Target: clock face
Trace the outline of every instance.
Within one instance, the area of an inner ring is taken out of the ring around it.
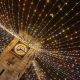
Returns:
[[[27,51],[28,51],[26,46],[23,44],[17,44],[14,49],[14,52],[15,50],[16,54],[21,55],[25,55]]]

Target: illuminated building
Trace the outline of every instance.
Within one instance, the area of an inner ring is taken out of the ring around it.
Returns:
[[[80,0],[0,0],[0,54],[0,80],[80,80],[80,8]]]

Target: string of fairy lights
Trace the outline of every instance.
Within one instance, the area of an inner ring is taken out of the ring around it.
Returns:
[[[32,27],[31,30],[31,31],[33,34],[34,35],[36,34],[34,33],[38,31],[35,30],[37,27],[35,28],[36,25],[42,14],[45,10],[45,9],[47,6],[47,4],[44,4],[43,8],[40,14],[39,15],[39,16],[34,25],[32,26],[30,27]],[[55,2],[56,3],[52,5],[52,7],[45,16],[44,19],[43,18],[41,22],[43,22],[46,18],[55,5],[57,4],[58,0]],[[35,31],[33,32],[32,32],[34,29]],[[42,23],[38,24],[41,25],[41,24]]]
[[[68,16],[69,13],[74,10],[74,9],[80,2],[79,3],[75,3],[77,4],[68,12],[67,11],[67,15],[65,16],[64,14],[63,18],[62,16],[59,21],[56,21],[58,22],[54,24],[48,31],[48,32],[55,26],[62,20],[66,17],[66,16]],[[61,25],[63,26],[62,27],[66,24],[65,23]],[[78,13],[75,14],[78,15]],[[68,20],[67,22],[69,22]],[[57,31],[56,29],[55,31]],[[60,28],[61,28],[61,27],[60,26]],[[47,35],[47,32],[46,33]],[[44,35],[43,34],[43,36],[44,36]],[[41,37],[42,37],[42,36],[41,35]]]
[[[29,10],[27,16],[26,25],[27,23],[27,22],[30,16],[30,12],[33,5],[33,0],[32,0],[30,5]],[[27,29],[27,34],[28,32],[28,30],[29,26]]]
[[[44,66],[46,62],[48,65],[46,65],[46,68],[47,70],[50,73],[50,70],[47,69],[51,69],[49,68],[49,65],[52,62],[52,64],[50,65],[50,67],[52,67],[54,69],[52,73],[51,76],[53,76],[54,75],[54,73],[57,73],[57,75],[59,76],[59,75],[63,77],[66,76],[66,78],[64,78],[64,80],[69,78],[70,79],[70,76],[69,75],[70,75],[69,69],[70,69],[70,65],[71,67],[74,67],[75,64],[77,65],[77,63],[76,63],[77,61],[76,60],[75,57],[70,57],[68,56],[65,58],[65,56],[64,57],[61,56],[60,58],[59,56],[55,56],[51,53],[51,54],[46,54],[46,57],[45,54],[43,54],[39,57],[39,59],[42,59],[42,62],[44,62],[44,63],[42,64]],[[65,59],[65,61],[69,61],[67,59],[73,60],[74,58],[75,64],[72,63],[72,66],[70,64],[66,65],[67,62],[66,62],[63,64],[63,62],[61,62],[63,60],[64,61],[64,59]],[[65,70],[62,70],[63,69],[63,65],[66,69]],[[75,79],[74,76],[73,77],[71,76],[71,79]],[[55,79],[56,80],[58,78],[54,77]],[[53,59],[50,59],[51,57],[53,57]],[[59,59],[57,63],[57,59]],[[45,62],[44,62],[44,59],[45,59]],[[45,56],[44,58],[43,56]],[[65,71],[67,72],[65,73]],[[64,74],[63,76],[62,74]],[[46,59],[46,58],[48,58]],[[47,59],[49,59],[47,60]],[[61,60],[61,59],[63,59]],[[52,60],[50,61],[50,60]],[[69,77],[67,78],[67,77]],[[67,71],[66,70],[67,70]],[[68,74],[68,75],[67,75]],[[62,79],[63,79],[63,78]]]
[[[38,33],[38,37],[40,34],[48,25],[53,19],[54,17],[53,18],[49,20],[47,24],[46,24],[44,28],[42,28],[39,34]],[[66,3],[62,6],[62,8],[60,8],[60,10],[56,13],[55,17],[58,13],[59,15],[59,13],[62,9],[66,4],[68,2],[64,2]],[[43,23],[42,21],[41,25]],[[40,24],[39,27],[41,26]]]
[[[77,14],[78,14],[78,13],[77,12]],[[73,18],[73,17],[72,16],[72,18]]]
[[[45,16],[42,20],[40,24],[39,23],[39,28],[40,26],[46,18],[47,16],[48,18],[48,15],[57,3],[59,1],[57,0],[52,6],[52,7]],[[47,5],[44,5],[43,11],[44,13],[45,8]],[[35,30],[36,23],[35,23],[32,29],[34,28]],[[34,32],[35,33],[37,29],[33,32],[33,36],[34,34],[35,36]],[[41,15],[41,14],[40,13],[40,15]],[[36,26],[36,28],[37,28],[37,27]]]
[[[8,17],[9,12],[7,12],[5,5],[5,1],[3,2],[1,2],[1,3],[3,10],[1,10],[2,14],[1,16],[2,16],[1,20],[3,24],[8,28],[13,30],[11,24],[9,24],[10,20]],[[2,5],[3,3],[4,5]],[[1,7],[1,6],[0,5],[0,7]],[[6,17],[5,18],[5,16],[6,16]],[[9,27],[7,27],[7,26],[8,26]]]
[[[53,19],[51,19],[41,31],[40,33],[44,30]],[[40,35],[39,33],[38,37]]]
[[[37,10],[38,4],[39,4],[41,0],[39,0],[34,11],[29,24],[28,23],[29,28],[28,29],[30,28],[32,20],[33,20],[33,16],[34,17]]]
[[[74,33],[69,35],[69,36],[66,36],[58,40],[57,41],[65,40],[64,39],[64,38],[68,39],[66,38],[71,37],[70,39],[65,41],[59,42],[60,43],[66,42],[67,41],[72,40],[79,37],[80,36],[77,36],[73,38],[70,36],[73,36],[73,35],[78,33],[80,30],[79,31],[75,31]],[[78,22],[72,25],[69,29],[73,27],[75,27],[76,24],[80,22],[78,20]],[[46,40],[52,40],[50,39],[52,38],[48,39]],[[52,42],[54,44],[56,41]],[[63,30],[63,32],[64,32],[64,31]]]
[[[40,44],[43,46],[41,52],[40,50],[36,56],[35,60],[38,62],[38,60],[41,62],[37,64],[41,64],[40,63],[43,65],[39,67],[42,68],[44,72],[43,73],[47,72],[50,77],[51,78],[53,78],[49,80],[76,80],[74,79],[79,80],[80,76],[80,66],[77,62],[79,59],[80,61],[79,55],[80,57],[80,40],[80,27],[79,29],[80,21],[80,10],[76,7],[80,7],[80,0],[72,0],[73,3],[72,4],[70,0],[66,0],[62,2],[64,3],[59,3],[63,0],[54,0],[51,5],[49,2],[51,2],[50,0],[46,2],[44,1],[46,0],[29,0],[31,1],[25,0],[0,0],[0,23],[6,27],[10,31],[14,31],[12,32],[20,36],[23,40],[25,38],[18,34],[20,33],[18,32],[24,31],[29,35],[31,36],[38,41],[40,40]],[[41,6],[40,12],[39,10],[40,4],[44,4],[42,5]],[[72,71],[72,66],[75,69],[77,70],[73,70]],[[53,76],[55,73],[58,77]],[[48,8],[48,12],[46,9]],[[77,77],[76,79],[76,75],[78,75]],[[49,5],[51,7],[48,7]],[[36,1],[36,6],[35,4]],[[54,9],[57,8],[56,10]],[[69,8],[68,10],[66,9]],[[35,71],[36,73],[36,68]],[[26,39],[25,41],[27,41]],[[53,69],[53,71],[51,70]],[[73,73],[71,72],[73,71]],[[76,66],[77,65],[79,66]],[[47,71],[46,70],[47,68]],[[52,74],[51,72],[52,71]]]
[[[37,26],[36,25],[38,22],[41,16],[45,9],[47,5],[48,4],[44,5],[42,10],[40,14],[37,16],[39,16],[35,23],[34,23],[32,27],[31,25],[32,29],[31,27],[31,33],[29,34],[32,34],[32,30],[33,31],[35,27],[33,26]],[[34,36],[34,31],[33,34]]]

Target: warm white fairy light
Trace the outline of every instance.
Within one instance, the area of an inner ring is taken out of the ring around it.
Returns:
[[[62,27],[67,23],[80,13],[80,12],[76,15],[75,13],[74,17],[73,17],[63,24]],[[52,32],[51,35],[56,32],[57,30],[61,28],[61,27],[57,27],[59,28],[55,30],[55,32]],[[72,28],[75,24],[71,26]],[[69,28],[66,29],[69,30]],[[77,21],[77,23],[78,23],[78,22]]]
[[[36,8],[35,8],[33,13],[29,24],[28,25],[28,31],[31,26],[32,22],[32,21],[37,11],[38,6],[41,1],[42,0],[39,0],[36,6]]]
[[[11,10],[12,20],[12,24],[14,32],[15,32],[16,28],[14,16],[13,7],[14,7],[13,0],[12,0],[11,5]]]
[[[7,24],[7,26],[6,26],[7,28],[11,28],[12,29],[11,24],[10,24],[10,20],[8,16],[9,13],[7,12],[6,7],[4,7],[5,6],[5,0],[3,5],[3,2],[1,1],[2,9],[3,9],[3,11],[1,10],[2,13],[2,18],[1,19],[3,23],[6,25]],[[5,13],[5,14],[4,13]],[[5,22],[5,23],[4,22]],[[8,27],[7,26],[8,26]]]
[[[57,0],[52,3],[52,1],[51,0],[49,5],[49,3],[44,4],[43,0],[39,0],[36,4],[37,4],[36,6],[34,0],[30,1],[24,0],[25,1],[19,0],[18,0],[18,4],[15,3],[14,0],[11,1],[11,6],[9,0],[7,0],[8,6],[8,11],[5,2],[6,0],[1,0],[0,5],[1,3],[0,10],[0,22],[4,27],[3,27],[0,25],[3,29],[7,30],[9,33],[14,34],[22,40],[26,40],[24,35],[24,38],[23,36],[19,34],[15,34],[18,29],[19,27],[19,31],[24,31],[21,29],[24,29],[26,33],[25,36],[29,34],[31,36],[36,38],[35,41],[40,41],[40,44],[42,44],[42,46],[37,44],[34,45],[36,46],[38,45],[41,50],[38,50],[38,54],[36,55],[37,59],[36,58],[34,59],[38,62],[40,62],[41,68],[43,72],[46,76],[46,72],[50,75],[51,79],[49,80],[62,80],[62,79],[55,77],[57,76],[61,76],[63,79],[64,80],[67,80],[74,79],[78,80],[79,76],[79,69],[80,69],[78,63],[80,59],[79,57],[80,55],[80,40],[79,42],[80,34],[79,36],[80,32],[79,26],[80,22],[79,18],[80,13],[76,8],[78,7],[80,3],[79,3],[80,1],[75,1],[73,0],[73,4],[72,5],[70,0],[66,0],[66,2],[61,0],[61,2],[58,0]],[[38,14],[38,6],[41,2],[43,5],[42,12],[41,10]],[[32,80],[33,78],[34,80],[34,75],[32,78],[28,73],[29,72],[25,72],[26,74],[25,78],[29,79],[30,80],[30,76]],[[35,64],[34,69],[29,69],[33,71],[34,70],[33,74],[37,73],[38,70],[38,68],[36,72]],[[36,14],[38,15],[37,18],[34,23],[32,23],[34,19]],[[26,8],[27,6],[26,2],[30,4],[28,8],[29,8],[29,10]],[[66,10],[69,6],[70,5],[71,5],[69,10],[67,12]],[[14,15],[16,15],[15,11],[16,9],[17,11],[17,17]],[[27,15],[26,18],[26,20],[24,20],[25,15]],[[48,10],[46,13],[46,8],[49,8]],[[15,4],[18,8],[15,9]],[[75,77],[76,73],[78,77],[75,78]],[[56,12],[54,9],[55,7],[57,10]],[[72,68],[76,69],[75,71],[73,70],[72,69]],[[53,24],[51,21],[51,20],[54,21]],[[24,14],[26,13],[26,10],[28,14]],[[70,15],[73,13],[73,14],[71,17]],[[54,19],[57,18],[60,17],[59,19]],[[51,6],[50,8],[48,6],[50,5]],[[56,76],[53,76],[55,73]],[[62,15],[63,13],[64,11],[64,15]],[[70,17],[67,19],[65,18]],[[30,14],[31,12],[32,14],[32,15]],[[27,31],[29,33],[27,34]],[[70,74],[73,73],[73,75]],[[49,16],[51,15],[52,17]],[[30,46],[32,45],[31,43]],[[47,80],[47,75],[46,78]],[[50,24],[50,26],[48,25]],[[18,24],[18,28],[17,27]],[[35,46],[34,48],[36,48]],[[76,66],[77,64],[78,66]],[[27,76],[29,75],[29,77]],[[34,7],[36,8],[33,8]],[[32,10],[33,9],[35,10]],[[17,18],[19,19],[16,19]],[[50,19],[47,19],[48,18]],[[25,23],[27,24],[24,24]],[[29,41],[30,43],[30,40]],[[54,70],[51,70],[52,69]]]
[[[24,16],[26,4],[27,0],[24,0],[23,4],[22,13],[21,25],[21,30],[22,32],[22,28],[25,26],[23,26],[24,22]],[[26,29],[26,28],[25,27],[25,29]]]
[[[49,20],[47,24],[43,27],[38,35],[38,37],[41,33],[48,25],[55,17],[57,15],[58,15],[61,10],[60,8],[59,10],[53,18]],[[62,7],[63,9],[65,5],[66,6],[68,6],[64,4]],[[43,22],[38,26],[40,27]],[[69,0],[66,1],[68,2]],[[66,3],[66,2],[65,1],[65,3]]]
[[[53,4],[53,6],[52,7],[45,16],[42,20],[38,27],[38,28],[36,27],[38,30],[39,27],[40,29],[40,27],[45,20],[47,16],[48,18],[48,15],[58,2],[58,0]],[[35,35],[34,31],[33,34],[34,35]],[[34,28],[36,25],[35,23]],[[36,29],[35,29],[35,30],[36,30]]]
[[[61,19],[60,17],[60,20],[56,23],[57,24],[62,20],[65,18],[65,14]],[[79,4],[77,4],[67,13],[69,14],[72,10],[73,9],[74,11],[74,8]],[[52,27],[47,31],[50,31],[53,27]],[[77,14],[79,13],[75,14],[75,15],[79,15]],[[63,23],[62,27],[64,25]],[[55,26],[55,24],[53,25],[54,26]],[[79,1],[78,3],[80,3]],[[61,28],[61,27],[60,26],[60,28]],[[47,34],[47,33],[46,32],[46,34]]]
[[[40,14],[39,15],[39,16],[35,23],[32,27],[31,30],[33,31],[36,25],[41,17],[42,13],[43,13],[45,8],[47,5],[48,4],[44,5],[44,6]],[[34,33],[33,34],[34,36]]]
[[[33,5],[33,0],[32,1],[30,5],[29,9],[26,20],[26,25],[29,18],[31,9]],[[27,34],[28,32],[29,25],[27,28]]]

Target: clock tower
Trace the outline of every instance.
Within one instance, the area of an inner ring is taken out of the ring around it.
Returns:
[[[0,80],[19,80],[25,71],[27,67],[28,68],[32,62],[32,61],[34,54],[34,49],[33,49],[28,46],[23,42],[16,38],[14,38],[6,48],[5,48],[0,57]]]

